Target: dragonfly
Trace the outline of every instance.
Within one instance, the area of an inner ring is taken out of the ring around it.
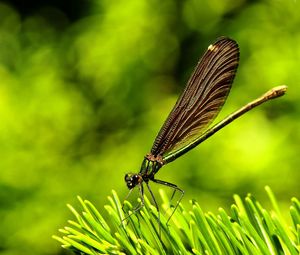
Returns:
[[[172,199],[176,191],[180,192],[180,196],[172,213],[168,220],[168,222],[182,199],[184,195],[184,190],[180,188],[175,184],[162,180],[157,179],[155,175],[163,166],[175,160],[197,146],[218,131],[236,119],[252,109],[270,100],[284,95],[288,87],[283,85],[272,88],[261,96],[232,113],[216,124],[212,126],[214,120],[220,111],[226,100],[231,88],[239,63],[239,47],[236,41],[227,37],[221,37],[214,43],[210,45],[196,66],[186,86],[164,123],[155,139],[151,149],[149,153],[145,155],[139,173],[127,173],[125,176],[125,181],[129,191],[127,198],[135,187],[139,188],[141,202],[133,211],[137,211],[144,206],[144,183],[148,189],[157,210],[159,213],[159,207],[154,195],[149,185],[150,181],[159,184],[173,188],[173,192]]]

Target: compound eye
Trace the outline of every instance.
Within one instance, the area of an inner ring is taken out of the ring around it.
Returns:
[[[137,181],[141,178],[136,174],[132,176],[132,178],[135,182],[139,182]]]

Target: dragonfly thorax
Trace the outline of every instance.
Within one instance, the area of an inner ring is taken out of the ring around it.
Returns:
[[[141,184],[144,180],[147,184],[149,180],[153,180],[155,173],[162,167],[163,163],[161,156],[157,157],[156,157],[151,154],[147,154],[144,159],[141,166],[140,172],[135,174],[131,173],[127,173],[125,176],[125,181],[127,186],[130,190],[132,189],[139,184]]]

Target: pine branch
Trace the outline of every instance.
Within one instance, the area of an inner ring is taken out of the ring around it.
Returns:
[[[78,253],[95,255],[96,254],[198,254],[283,254],[299,255],[300,251],[300,202],[295,198],[291,199],[290,214],[293,225],[289,227],[282,217],[275,198],[270,188],[266,187],[266,191],[274,209],[268,212],[252,195],[248,195],[243,201],[238,195],[234,196],[235,203],[231,207],[230,213],[226,213],[221,207],[217,215],[210,212],[204,213],[197,202],[191,200],[191,209],[187,210],[180,204],[167,227],[166,222],[173,209],[168,207],[168,199],[162,190],[160,194],[164,202],[163,211],[160,215],[160,229],[157,219],[157,212],[154,206],[145,197],[146,205],[139,212],[127,217],[122,210],[122,205],[116,192],[112,190],[112,196],[108,197],[110,204],[104,206],[108,214],[107,222],[91,202],[78,198],[83,209],[82,213],[78,213],[71,205],[67,205],[75,216],[76,221],[68,221],[69,225],[59,230],[63,237],[52,236],[61,243],[63,248],[70,249]],[[133,209],[131,204],[125,201],[125,210],[131,214]]]

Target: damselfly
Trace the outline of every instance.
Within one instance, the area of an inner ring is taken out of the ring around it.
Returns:
[[[172,215],[184,195],[184,191],[176,185],[169,182],[156,179],[155,175],[161,167],[171,162],[192,149],[237,118],[259,105],[271,99],[282,96],[286,91],[287,87],[283,85],[275,87],[256,99],[247,104],[210,128],[210,125],[220,111],[229,93],[239,62],[239,48],[237,43],[233,40],[228,38],[222,37],[209,47],[198,63],[183,92],[176,103],[158,134],[149,153],[144,158],[139,172],[135,174],[131,173],[125,175],[125,182],[130,190],[129,195],[134,187],[138,186],[140,192],[141,204],[135,209],[138,210],[144,205],[144,188],[143,184],[145,183],[151,195],[157,209],[159,212],[159,208],[149,184],[150,181],[170,187],[174,189],[173,195],[178,190],[181,194],[174,209]]]

